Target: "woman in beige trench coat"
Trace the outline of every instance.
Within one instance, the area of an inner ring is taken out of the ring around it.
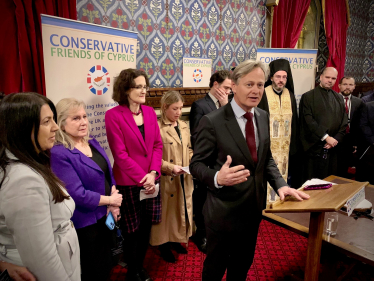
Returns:
[[[163,259],[169,262],[175,262],[175,258],[171,250],[172,248],[179,253],[187,253],[185,248],[179,243],[187,243],[192,234],[192,201],[193,185],[192,176],[184,172],[181,168],[188,167],[193,153],[190,140],[190,131],[187,124],[179,119],[182,114],[183,98],[177,91],[170,91],[165,93],[161,100],[161,118],[158,122],[160,129],[163,146],[163,154],[161,172],[161,180],[160,189],[162,204],[162,215],[161,222],[152,226],[151,233],[150,244],[154,246],[158,246]]]

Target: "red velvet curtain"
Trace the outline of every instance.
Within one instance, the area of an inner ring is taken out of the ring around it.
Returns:
[[[296,45],[302,29],[308,9],[310,5],[311,0],[280,0],[279,5],[274,7],[273,21],[272,28],[272,35],[271,48],[294,48]]]
[[[346,54],[346,42],[348,25],[346,0],[326,0],[325,3],[324,18],[326,38],[327,38],[327,43],[329,50],[329,57],[328,61],[326,65],[327,67],[331,66],[336,68],[338,71],[338,82],[344,75],[345,64]],[[338,83],[335,83],[333,90],[339,92]]]
[[[47,14],[72,19],[76,19],[77,15],[76,8],[76,0],[0,0],[0,9],[2,12],[2,23],[0,26],[0,65],[1,69],[0,74],[0,90],[7,94],[14,92],[18,92],[33,91],[45,95],[44,70],[41,31],[41,21],[40,14]]]

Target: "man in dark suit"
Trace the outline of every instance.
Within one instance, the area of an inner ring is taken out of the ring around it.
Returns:
[[[364,103],[368,103],[369,102],[374,101],[374,89],[372,90],[371,90],[365,93],[364,94],[361,98]]]
[[[258,230],[266,200],[266,182],[268,181],[283,201],[286,195],[293,195],[299,200],[310,197],[304,193],[288,187],[281,175],[272,157],[270,148],[269,119],[268,114],[263,110],[256,108],[264,92],[265,76],[265,65],[261,62],[247,60],[236,67],[232,77],[232,88],[234,95],[232,101],[225,106],[206,115],[202,118],[198,127],[194,153],[190,166],[190,170],[193,176],[208,186],[208,195],[203,209],[207,235],[207,255],[204,264],[202,281],[208,281],[221,280],[227,268],[227,281],[233,281],[246,280],[247,273],[253,261]]]
[[[355,166],[354,161],[354,156],[357,152],[357,148],[360,136],[359,121],[361,112],[364,104],[362,100],[352,95],[352,93],[355,88],[355,79],[352,77],[344,77],[340,80],[339,85],[340,93],[344,99],[345,111],[347,115],[348,119],[348,125],[346,128],[346,133],[338,147],[338,173],[337,175],[345,178],[349,178],[348,168]]]
[[[211,76],[209,85],[210,89],[209,93],[207,93],[205,97],[194,102],[192,105],[189,118],[190,122],[190,127],[192,147],[194,147],[194,144],[196,136],[196,128],[197,128],[201,118],[205,115],[228,103],[228,96],[231,92],[231,83],[230,72],[226,70],[222,70],[215,73]],[[194,184],[195,188],[193,194],[193,207],[195,222],[197,229],[196,234],[193,239],[200,251],[206,253],[206,237],[204,219],[202,212],[203,206],[206,200],[207,188],[205,184],[203,184],[197,180],[194,180]]]
[[[359,161],[358,162],[356,174],[356,180],[361,181],[368,181],[372,184],[374,184],[374,131],[374,101],[365,104],[361,115],[360,122],[360,127],[364,136],[364,140],[365,142],[362,147],[358,152]]]

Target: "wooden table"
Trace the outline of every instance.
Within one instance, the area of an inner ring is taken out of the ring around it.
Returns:
[[[290,199],[281,204],[276,204],[271,208],[264,209],[265,215],[274,216],[276,215],[270,213],[310,213],[309,227],[308,244],[306,265],[305,272],[305,281],[314,281],[318,280],[319,269],[324,222],[324,213],[338,211],[346,202],[350,198],[362,188],[368,185],[368,182],[361,182],[351,181],[344,179],[340,179],[347,183],[335,185],[329,189],[325,190],[317,190],[303,191],[310,195],[310,200],[298,201]],[[339,181],[338,177],[330,176],[324,180],[331,181]]]

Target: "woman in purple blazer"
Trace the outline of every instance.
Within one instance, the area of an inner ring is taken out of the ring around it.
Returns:
[[[119,191],[123,196],[124,201],[121,207],[123,233],[125,242],[124,251],[127,255],[126,261],[128,265],[128,271],[126,280],[147,281],[152,280],[142,266],[149,242],[150,231],[152,224],[160,222],[161,216],[161,207],[160,194],[156,197],[142,200],[139,199],[141,189],[145,189],[145,194],[153,194],[155,190],[155,180],[159,178],[162,158],[162,142],[155,112],[152,107],[144,106],[146,94],[149,87],[149,81],[147,75],[142,71],[134,69],[127,69],[120,72],[114,83],[113,100],[120,104],[106,112],[105,119],[108,140],[114,159],[113,171]]]
[[[85,104],[73,98],[67,98],[61,100],[56,106],[58,124],[60,128],[56,135],[56,144],[51,151],[51,165],[54,172],[65,184],[66,188],[76,204],[76,208],[72,220],[77,231],[81,253],[81,260],[82,280],[107,280],[112,267],[111,250],[114,232],[110,231],[105,224],[107,214],[111,211],[116,221],[120,216],[119,208],[122,201],[122,196],[115,187],[115,183],[110,162],[105,152],[96,140],[89,138],[89,124],[85,110]]]

